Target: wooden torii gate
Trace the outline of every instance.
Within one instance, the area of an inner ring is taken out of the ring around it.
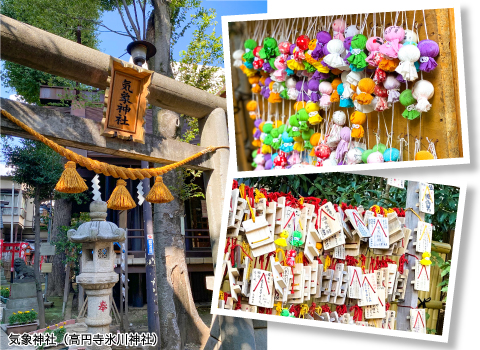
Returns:
[[[183,159],[209,146],[228,146],[228,133],[226,119],[226,100],[157,73],[153,74],[148,102],[156,106],[199,119],[200,139],[200,147],[172,139],[145,134],[145,144],[134,143],[115,138],[101,137],[100,124],[88,119],[68,115],[55,111],[1,98],[1,107],[11,114],[43,135],[62,145],[123,157],[158,163],[169,164]],[[107,78],[110,72],[109,66],[110,56],[99,51],[89,48],[0,14],[2,25],[0,30],[1,48],[0,58],[6,60],[102,89],[108,88]],[[216,262],[221,223],[222,207],[225,190],[229,156],[229,149],[221,149],[212,154],[207,154],[186,165],[190,168],[203,170],[206,192],[206,197],[213,261]],[[255,349],[255,342],[252,320],[224,316],[219,319],[214,317],[211,336],[205,348],[240,349],[244,343]],[[0,126],[3,134],[27,138],[33,137],[2,116]],[[233,327],[237,332],[230,332]],[[220,338],[221,344],[217,344]]]

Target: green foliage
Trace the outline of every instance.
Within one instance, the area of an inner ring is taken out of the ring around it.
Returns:
[[[37,318],[38,316],[37,312],[33,311],[35,310],[33,309],[25,311],[19,311],[12,313],[9,318],[9,325],[13,325],[17,324],[21,325],[22,324],[26,324],[34,322]]]
[[[224,84],[224,80],[222,76],[218,77],[220,69],[218,66],[222,63],[223,57],[221,35],[217,36],[215,28],[217,22],[214,20],[216,15],[215,10],[211,9],[202,11],[194,17],[193,23],[196,27],[193,33],[191,42],[189,44],[186,51],[184,50],[180,52],[180,59],[178,69],[175,75],[177,79],[189,85],[195,86],[200,89],[214,93]],[[207,33],[212,26],[213,29],[211,33]]]
[[[454,230],[456,224],[459,195],[459,188],[451,186],[441,185],[435,184],[434,196],[435,202],[435,215],[425,215],[425,221],[431,223],[435,228],[433,232],[433,240],[448,243],[448,238],[449,231]]]
[[[446,301],[447,296],[448,292],[449,279],[450,275],[451,260],[445,261],[438,252],[432,251],[432,256],[431,261],[432,259],[432,264],[437,266],[440,268],[442,280],[438,285],[438,287],[441,287],[441,291],[443,296],[442,301]]]
[[[73,41],[77,41],[77,28],[81,28],[81,40],[83,45],[94,48],[98,47],[98,27],[97,22],[108,0],[58,0],[54,1],[46,0],[0,0],[2,14]],[[28,103],[40,104],[39,94],[41,85],[59,86],[71,88],[86,89],[83,85],[77,85],[73,81],[29,68],[21,65],[6,61],[1,76],[4,86],[13,89]]]
[[[52,331],[48,326],[47,329],[44,333],[53,333],[53,334],[55,338],[55,342],[58,344],[62,344],[64,340],[64,337],[66,333],[66,328],[65,330],[64,326],[61,326],[56,328]],[[44,348],[44,346],[37,346],[36,349],[39,350],[43,350]]]
[[[426,330],[427,334],[436,334],[436,329],[434,329],[426,327]],[[430,318],[430,314],[427,312],[425,312],[425,321],[426,321]]]
[[[0,288],[0,296],[3,298],[9,298],[10,294],[10,289],[7,287],[4,287]]]
[[[222,39],[221,35],[217,35],[215,28],[217,22],[215,21],[216,13],[214,9],[206,9],[201,6],[201,1],[195,0],[174,0],[170,3],[172,32],[170,50],[171,48],[171,62],[173,69],[175,79],[184,83],[209,92],[214,93],[218,92],[224,84],[224,78],[219,67],[223,61],[223,54]],[[182,135],[181,140],[185,142],[190,142],[199,134],[198,119],[183,115],[184,121],[187,125],[187,129],[186,133]],[[180,51],[180,59],[177,63],[173,57],[174,47],[179,39],[185,35],[186,31],[191,28],[195,28],[192,35],[192,38],[186,50]],[[194,12],[188,19],[188,14],[192,11]]]
[[[356,174],[338,173],[326,173],[324,174],[317,174],[295,175],[254,178],[245,179],[245,182],[251,186],[261,186],[271,190],[286,193],[291,192],[296,196],[310,196],[328,200],[338,204],[345,203],[349,205],[357,206],[362,205],[367,208],[373,205],[379,205],[385,207],[405,207],[406,193],[406,189],[390,188],[387,198],[387,196],[384,178]]]
[[[80,256],[81,248],[82,248],[81,243],[76,243],[69,240],[67,234],[69,230],[74,229],[76,230],[82,223],[91,221],[89,213],[83,212],[79,214],[72,214],[71,226],[60,226],[59,231],[56,237],[52,242],[56,247],[56,251],[59,253],[64,253],[64,259],[61,263],[66,264],[72,262],[74,267],[74,273],[78,275],[78,264]]]
[[[173,193],[177,193],[179,198],[183,201],[196,197],[201,198],[205,198],[204,194],[200,186],[195,183],[195,180],[201,177],[203,172],[199,170],[197,172],[196,170],[181,168],[183,169],[177,170],[179,176],[176,177],[176,181],[174,185],[168,187]]]
[[[64,168],[61,156],[39,141],[24,139],[19,139],[21,145],[15,145],[9,142],[8,138],[2,142],[4,159],[7,165],[13,167],[12,173],[14,182],[26,185],[25,195],[30,198],[34,197],[35,188],[39,188],[40,192],[40,200],[48,199],[53,197],[54,188],[63,171]]]

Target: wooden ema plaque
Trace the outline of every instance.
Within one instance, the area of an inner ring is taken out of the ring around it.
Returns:
[[[252,275],[250,288],[249,304],[261,307],[272,308],[273,304],[273,295],[274,291],[273,286],[273,276],[272,272],[270,272],[258,269],[252,269]]]
[[[110,62],[111,70],[111,74],[108,79],[110,84],[105,93],[105,100],[104,117],[102,121],[103,130],[102,135],[105,136],[131,140],[135,142],[144,143],[144,117],[147,105],[148,88],[150,84],[153,72],[112,57]]]

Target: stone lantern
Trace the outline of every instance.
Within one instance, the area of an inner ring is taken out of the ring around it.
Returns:
[[[113,249],[113,242],[123,242],[125,239],[125,231],[113,223],[105,221],[107,214],[107,204],[102,201],[93,201],[90,205],[90,216],[92,221],[84,223],[76,230],[69,230],[67,234],[69,239],[73,242],[82,243],[82,253],[81,257],[82,273],[76,277],[76,281],[84,288],[88,298],[88,307],[87,316],[85,321],[89,333],[110,333],[109,327],[112,321],[110,314],[111,302],[111,289],[119,279],[118,274],[114,272],[114,267],[116,254]]]

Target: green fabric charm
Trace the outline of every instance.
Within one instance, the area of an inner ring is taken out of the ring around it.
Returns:
[[[257,43],[256,41],[252,39],[249,39],[245,41],[244,46],[246,50],[245,55],[244,53],[243,57],[246,61],[251,62],[253,61],[255,57],[253,53],[253,50],[257,47]]]
[[[299,231],[295,231],[292,233],[292,237],[290,243],[290,244],[295,247],[299,247],[303,245],[304,243],[302,240],[302,236],[303,236],[301,232]]]
[[[299,123],[297,114],[294,114],[296,115],[292,115],[289,119],[289,122],[290,126],[287,130],[289,137],[297,137],[301,136],[301,131],[300,133],[299,128],[300,124]]]
[[[310,143],[310,139],[314,133],[314,130],[312,129],[308,129],[307,131],[303,131],[302,134],[302,138],[305,142],[304,144],[304,148],[307,150],[309,150],[313,148],[312,144]]]
[[[280,136],[281,134],[279,130],[281,128],[276,128],[272,130],[270,134],[272,137],[273,138],[271,146],[275,149],[279,149],[281,145],[282,141],[281,137]]]
[[[357,69],[364,69],[369,64],[365,60],[367,57],[364,51],[366,45],[367,39],[364,35],[360,34],[356,34],[353,38],[351,42],[351,46],[350,50],[351,54],[347,59],[349,63]]]
[[[415,119],[420,116],[420,112],[415,109],[415,103],[417,102],[415,98],[413,97],[412,92],[410,89],[406,89],[401,94],[400,93],[399,100],[402,105],[406,107],[406,108],[402,114],[403,117],[407,119],[411,120]]]

